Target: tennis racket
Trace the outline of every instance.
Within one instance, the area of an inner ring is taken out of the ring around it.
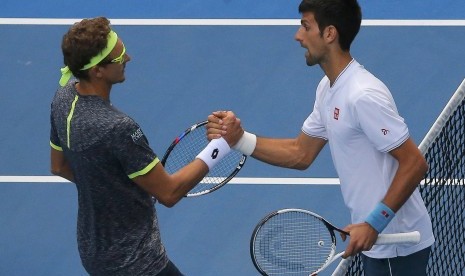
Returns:
[[[198,154],[206,147],[209,142],[207,138],[205,125],[207,124],[207,120],[193,125],[187,129],[177,137],[173,141],[166,151],[161,162],[167,172],[171,174],[177,171],[193,161]],[[224,157],[221,161],[214,166],[198,185],[197,185],[185,196],[190,197],[204,195],[213,192],[226,184],[241,170],[246,160],[247,156],[235,150],[231,150],[229,154]]]
[[[346,273],[352,261],[353,256],[350,256],[345,259],[342,259],[334,271],[331,275],[332,276],[344,276]]]
[[[335,231],[348,235],[349,234],[334,226],[319,215],[309,211],[300,209],[282,209],[269,214],[258,223],[253,232],[250,243],[250,251],[253,262],[256,268],[262,275],[297,276],[305,276],[314,275],[320,272],[326,268],[335,260],[342,256],[344,252],[336,254],[336,238]],[[380,234],[375,244],[412,243],[418,243],[420,239],[419,231],[410,233],[392,234]]]

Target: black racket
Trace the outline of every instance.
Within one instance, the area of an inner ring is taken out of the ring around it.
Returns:
[[[346,234],[349,234],[334,226],[320,216],[307,210],[297,209],[282,209],[269,214],[259,222],[252,234],[250,245],[250,251],[253,262],[256,268],[262,275],[297,276],[305,276],[314,275],[320,272],[326,268],[335,260],[342,256],[344,252],[336,254],[336,238],[335,231]],[[420,239],[419,231],[410,233],[388,234],[380,234],[375,244],[412,243],[418,243]]]
[[[209,142],[206,135],[206,128],[207,120],[199,123],[195,124],[188,128],[175,139],[166,151],[161,161],[167,172],[171,174],[177,171],[194,160],[197,155],[206,147]],[[221,161],[214,166],[198,185],[197,185],[185,196],[189,197],[198,196],[210,193],[220,188],[230,181],[242,168],[246,160],[247,156],[235,150],[231,150]]]

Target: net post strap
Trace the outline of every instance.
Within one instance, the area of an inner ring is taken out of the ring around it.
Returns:
[[[461,103],[465,96],[465,79],[464,79],[449,101],[446,106],[441,113],[422,141],[419,146],[420,151],[425,154],[428,149],[433,142],[440,133],[444,127],[444,126],[452,114],[456,109],[459,104]]]

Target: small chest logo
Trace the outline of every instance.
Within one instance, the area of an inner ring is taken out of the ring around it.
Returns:
[[[340,109],[339,108],[335,108],[334,111],[334,119],[337,120],[339,119]]]
[[[143,132],[142,132],[141,128],[138,128],[132,135],[131,133],[131,137],[133,141],[134,142],[135,142],[143,136]]]
[[[384,134],[382,135],[386,135],[390,132],[389,131],[388,129],[383,129],[385,128],[381,129],[381,132]]]

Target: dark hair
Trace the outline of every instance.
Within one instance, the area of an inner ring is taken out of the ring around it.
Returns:
[[[97,55],[107,46],[108,35],[111,31],[110,22],[106,17],[96,17],[98,18],[85,19],[73,25],[63,37],[61,46],[65,65],[67,65],[75,77],[79,79],[88,79],[88,70],[79,70],[90,62],[91,58]]]
[[[362,17],[361,9],[357,1],[358,0],[303,0],[299,6],[299,13],[312,12],[319,27],[320,32],[324,30],[328,26],[333,25],[339,33],[339,44],[342,50],[350,50],[350,46],[360,29]]]

